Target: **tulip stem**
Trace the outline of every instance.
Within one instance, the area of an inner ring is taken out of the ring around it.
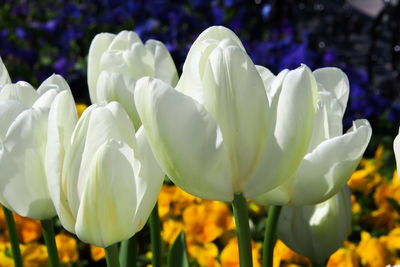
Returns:
[[[250,230],[249,226],[248,209],[246,200],[242,194],[234,194],[234,199],[232,204],[237,234],[238,243],[239,251],[239,261],[241,267],[253,266],[252,261],[252,252]]]
[[[121,267],[127,267],[136,266],[137,243],[136,236],[136,234],[129,239],[121,242],[120,252],[119,257]]]
[[[151,238],[152,254],[152,266],[155,267],[161,267],[162,262],[161,255],[162,247],[160,231],[161,232],[160,220],[158,212],[158,207],[157,202],[155,206],[153,209],[149,218],[149,222]]]
[[[118,243],[116,243],[105,248],[105,252],[107,265],[109,267],[118,267],[120,266],[119,259]]]
[[[272,205],[269,208],[267,221],[266,224],[265,234],[264,238],[263,255],[263,267],[272,267],[273,265],[273,253],[275,244],[277,239],[276,232],[277,225],[282,206],[278,206]]]
[[[14,266],[17,267],[23,267],[22,259],[20,250],[19,245],[18,237],[16,229],[15,223],[12,212],[4,206],[2,206],[6,222],[6,225],[11,245],[13,258],[14,260]]]
[[[43,235],[47,249],[48,253],[49,262],[51,267],[58,267],[60,266],[58,254],[57,247],[55,240],[55,236],[53,220],[52,219],[49,219],[45,220],[41,220],[42,229]]]

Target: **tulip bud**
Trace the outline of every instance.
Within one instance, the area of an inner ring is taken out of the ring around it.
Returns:
[[[173,182],[189,193],[202,198],[227,201],[232,201],[235,193],[244,193],[245,197],[252,198],[266,192],[283,183],[295,171],[305,154],[311,139],[317,103],[317,84],[309,69],[304,66],[276,77],[264,68],[255,66],[245,51],[238,37],[231,31],[223,27],[211,27],[202,33],[191,47],[183,68],[183,73],[175,89],[160,80],[149,78],[142,78],[136,83],[135,102],[138,113],[148,136],[150,145],[159,164]]]
[[[346,186],[345,188],[331,198],[319,204],[310,206],[291,207],[287,206],[282,207],[277,230],[278,238],[282,240],[288,247],[302,255],[307,256],[313,263],[320,264],[325,263],[329,256],[337,250],[343,243],[346,239],[351,229],[351,223],[352,219],[350,189]]]
[[[57,152],[48,150],[48,146],[54,146],[54,137],[49,130],[49,125],[52,124],[51,113],[63,106],[63,114],[60,121],[66,124],[75,125],[77,120],[74,102],[68,85],[60,75],[53,75],[43,82],[39,88],[35,91],[32,86],[25,82],[19,82],[15,84],[7,84],[2,87],[0,93],[0,122],[0,139],[1,143],[0,160],[1,177],[0,182],[0,202],[8,208],[23,216],[41,220],[53,218],[56,214],[48,186],[48,175],[45,170],[50,161],[58,167],[61,163],[64,149],[59,147]],[[63,139],[69,139],[71,132],[63,131]],[[68,106],[72,107],[65,110]]]
[[[306,149],[307,152],[301,162],[296,171],[283,184],[267,193],[259,195],[254,199],[258,204],[267,205],[292,205],[296,206],[317,204],[328,199],[343,188],[358,164],[369,142],[372,132],[370,124],[367,120],[357,120],[353,122],[353,127],[343,134],[342,123],[343,116],[347,103],[349,92],[349,84],[346,76],[340,69],[334,68],[323,68],[315,71],[311,74],[318,83],[318,102],[311,141]],[[313,190],[309,190],[312,183]]]
[[[91,44],[88,57],[88,83],[91,101],[94,103],[116,101],[122,104],[133,122],[136,129],[138,129],[141,123],[138,117],[134,103],[134,90],[136,81],[140,78],[146,76],[156,77],[173,86],[176,85],[178,78],[176,68],[171,56],[165,46],[161,42],[154,40],[148,40],[144,45],[137,33],[130,31],[123,31],[116,35],[108,33],[103,33],[96,35]]]
[[[149,215],[155,204],[162,185],[164,175],[155,162],[142,128],[136,134],[133,125],[127,113],[119,103],[113,102],[106,105],[102,104],[89,106],[82,115],[72,135],[70,148],[66,153],[61,178],[54,176],[52,183],[55,190],[53,195],[54,203],[62,225],[69,231],[76,234],[83,241],[102,247],[107,247],[117,242],[128,239],[143,227]]]

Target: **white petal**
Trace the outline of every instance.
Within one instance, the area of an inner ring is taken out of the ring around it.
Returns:
[[[309,257],[314,262],[323,263],[331,254],[341,246],[346,239],[351,228],[351,200],[349,187],[345,186],[340,192],[328,200],[317,205],[296,207],[283,206],[278,223],[277,236],[289,247],[302,255]]]
[[[393,144],[394,152],[396,160],[397,170],[400,170],[399,168],[400,166],[400,127],[399,129],[399,133],[396,137]],[[400,175],[399,176],[400,178]]]
[[[92,103],[98,103],[96,90],[97,80],[99,75],[101,71],[100,66],[100,60],[103,53],[109,46],[112,41],[115,37],[115,34],[105,33],[101,33],[96,35],[92,41],[89,49],[88,60],[88,84],[90,96]]]
[[[0,147],[2,147],[2,143],[10,126],[14,121],[19,114],[26,109],[26,106],[21,103],[17,101],[11,100],[7,100],[3,101],[0,101],[0,123],[1,121],[0,128]]]
[[[115,101],[120,103],[125,109],[132,121],[135,127],[135,130],[139,128],[141,124],[140,119],[137,113],[134,101],[134,91],[136,80],[131,77],[127,75],[120,74],[115,72],[102,71],[98,79],[97,88],[97,99],[100,101],[104,101],[108,102]]]
[[[125,142],[134,149],[136,145],[135,130],[131,121],[128,115],[120,104],[116,102],[112,102],[104,106],[94,105],[85,112],[79,120],[72,136],[71,152],[66,155],[66,165],[69,170],[63,170],[63,183],[72,214],[76,214],[78,210],[80,198],[82,194],[93,158],[99,147],[111,139],[120,140]]]
[[[15,100],[20,102],[24,104],[27,108],[31,107],[36,100],[39,96],[34,89],[29,83],[21,81],[14,84],[6,84],[2,89],[0,92],[0,100]]]
[[[215,40],[206,40],[199,44],[196,49],[191,52],[191,57],[186,59],[183,67],[183,71],[181,76],[176,87],[176,90],[194,99],[198,102],[203,105],[204,103],[204,97],[202,79],[207,60],[211,52],[218,46],[218,42]]]
[[[164,81],[169,84],[173,87],[175,87],[178,81],[178,76],[176,68],[173,60],[170,54],[165,46],[162,42],[154,40],[148,40],[145,45],[146,49],[150,51],[154,58],[154,77]]]
[[[72,213],[69,210],[68,202],[63,190],[61,188],[61,174],[64,162],[65,153],[69,148],[71,144],[71,136],[78,119],[74,101],[71,92],[66,90],[58,94],[53,103],[50,110],[48,122],[48,129],[45,162],[45,168],[48,181],[48,186],[50,194],[57,212],[63,224],[68,231],[74,230],[73,222],[69,223],[65,222],[65,217],[70,218]]]
[[[22,216],[30,217],[36,219],[48,219],[54,217],[56,213],[48,191],[46,176],[44,169],[44,159],[46,146],[47,128],[48,110],[31,108],[22,112],[11,126],[4,140],[3,144],[4,148],[1,153],[0,158],[0,168],[2,171],[2,178],[0,181],[0,193],[14,210]]]
[[[263,66],[257,65],[255,66],[262,79],[266,93],[267,94],[269,103],[271,103],[272,99],[272,96],[269,96],[268,93],[269,91],[270,93],[272,84],[276,77],[273,73]]]
[[[41,108],[50,108],[51,105],[58,93],[55,89],[51,89],[45,92],[41,95],[39,97],[33,104],[32,107]]]
[[[11,79],[7,70],[0,56],[0,86],[11,83]]]
[[[121,31],[121,32],[117,34],[110,44],[109,47],[110,50],[126,50],[130,49],[133,45],[139,43],[143,45],[143,44],[140,38],[135,31]]]
[[[133,78],[138,79],[145,76],[150,76],[154,77],[155,73],[154,72],[154,63],[155,65],[154,57],[149,50],[146,49],[144,45],[140,42],[141,43],[136,43],[132,45],[131,49],[123,52],[122,56],[127,65],[130,70],[130,74]]]
[[[182,75],[177,84],[176,89],[181,92],[195,99],[200,103],[203,104],[203,95],[201,81],[208,56],[218,44],[220,42],[225,39],[229,39],[244,51],[245,50],[239,38],[229,29],[222,26],[212,26],[202,32],[192,45],[183,66]]]
[[[268,113],[269,105],[263,83],[259,74],[251,60],[242,49],[230,45],[225,47],[225,41],[211,53],[204,73],[203,81],[205,100],[205,107],[213,116],[221,129],[224,142],[228,149],[234,192],[241,192],[243,183],[251,176],[257,165],[268,133],[269,121]]]
[[[297,172],[297,175],[293,190],[293,196],[292,205],[312,205],[328,199],[342,189],[357,166],[369,142],[372,132],[368,121],[364,120],[358,120],[353,123],[353,127],[344,135],[327,140],[319,145],[313,152],[306,155]],[[312,184],[313,190],[309,189]]]
[[[214,120],[204,108],[192,99],[180,93],[162,81],[147,77],[139,80],[136,85],[135,94],[135,101],[138,112],[148,137],[149,142],[155,157],[162,168],[177,185],[189,193],[202,198],[226,201],[232,201],[233,197],[232,184],[230,177],[227,153],[222,141],[219,130]]]
[[[62,76],[54,74],[52,75],[44,81],[42,83],[37,90],[38,95],[42,95],[46,92],[52,89],[57,91],[56,92],[58,93],[65,90],[70,91],[70,88],[68,84]]]
[[[248,198],[254,198],[283,183],[294,173],[306,153],[312,134],[313,130],[317,99],[317,86],[311,72],[307,67],[303,65],[297,69],[289,72],[278,75],[276,86],[276,94],[280,98],[274,98],[271,107],[272,124],[270,129],[274,129],[273,134],[269,134],[265,145],[257,168],[253,176],[246,185],[245,190],[245,196]],[[284,81],[279,89],[280,79],[284,77]]]
[[[142,126],[136,134],[137,142],[137,148],[135,152],[135,156],[140,162],[140,173],[135,177],[136,185],[137,207],[135,217],[135,221],[137,224],[137,231],[139,231],[145,224],[151,212],[155,205],[163,183],[165,174],[160,168],[150,148],[144,128]]]
[[[333,93],[334,93],[335,97],[340,101],[342,108],[342,116],[346,108],[349,95],[349,83],[348,79],[346,75],[343,71],[338,68],[330,67],[321,68],[314,71],[313,73],[318,83],[322,84],[325,89]]]
[[[136,190],[135,185],[134,172],[140,168],[140,164],[134,157],[133,151],[126,143],[110,140],[99,148],[99,149],[93,157],[87,179],[85,184],[76,222],[75,231],[77,235],[81,240],[101,247],[105,247],[129,238],[137,231],[134,225],[134,220],[136,205]]]

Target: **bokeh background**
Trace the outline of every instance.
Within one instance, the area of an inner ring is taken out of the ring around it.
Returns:
[[[180,73],[187,53],[192,43],[203,30],[212,25],[223,25],[231,29],[239,36],[252,60],[257,64],[265,66],[275,73],[286,68],[293,69],[304,63],[312,69],[328,66],[340,67],[347,74],[350,81],[350,98],[344,120],[345,129],[349,128],[354,119],[367,117],[373,128],[373,137],[359,169],[352,177],[353,203],[356,207],[353,231],[349,239],[355,250],[367,233],[373,238],[387,236],[397,227],[400,208],[396,191],[398,186],[392,178],[395,168],[392,144],[400,123],[400,3],[395,0],[321,0],[317,1],[301,0],[193,0],[169,1],[163,0],[147,1],[99,0],[95,1],[83,0],[24,0],[18,1],[2,0],[0,6],[0,54],[14,83],[22,79],[36,87],[51,74],[56,73],[64,76],[71,88],[78,103],[90,104],[86,77],[87,71],[87,55],[91,41],[95,35],[101,32],[117,33],[123,30],[135,30],[143,40],[154,39],[162,41],[168,48]],[[169,242],[178,229],[190,229],[182,223],[177,229],[176,222],[184,220],[184,210],[192,204],[205,205],[201,200],[193,200],[189,203],[177,204],[172,200],[176,189],[163,189],[169,196],[168,209],[177,205],[182,205],[176,215],[164,217],[164,241]],[[221,263],[223,249],[230,244],[226,232],[232,231],[232,225],[226,223],[214,235],[197,239],[196,244],[215,244],[208,247],[213,259]],[[252,206],[261,213],[252,214],[256,231],[255,238],[261,241],[265,212],[264,208]],[[385,208],[386,221],[392,224],[375,225],[378,220],[372,212],[380,210],[379,216],[383,216],[381,208]],[[70,263],[79,266],[96,262],[95,266],[100,266],[93,256],[82,263]],[[90,252],[87,246],[78,244],[77,250],[84,249],[83,254]],[[140,248],[146,264],[146,246]],[[26,241],[40,240],[40,233]],[[391,248],[394,260],[399,250]],[[358,256],[360,266],[367,263]],[[379,188],[385,184],[385,195]],[[203,212],[208,212],[213,207],[207,206]],[[229,208],[223,218],[231,214]],[[200,255],[200,250],[191,254]]]

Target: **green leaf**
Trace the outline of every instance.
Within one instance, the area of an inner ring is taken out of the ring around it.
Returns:
[[[174,243],[171,248],[168,257],[168,266],[171,267],[177,267],[175,266],[184,267],[189,267],[189,260],[186,245],[184,233],[183,234],[182,230],[175,240]]]
[[[386,198],[386,199],[393,208],[399,213],[400,213],[400,206],[399,204],[395,199],[391,198]]]

